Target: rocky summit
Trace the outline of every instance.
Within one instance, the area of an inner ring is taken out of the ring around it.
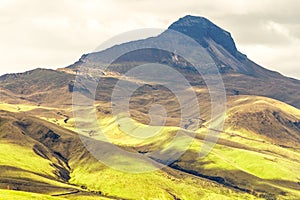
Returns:
[[[208,47],[209,45],[207,41],[208,40],[210,39],[221,45],[229,52],[233,55],[235,56],[237,51],[237,49],[233,39],[230,33],[224,30],[213,23],[209,20],[203,17],[200,17],[188,15],[184,17],[173,23],[168,29],[177,31],[187,35],[194,39],[204,47]]]

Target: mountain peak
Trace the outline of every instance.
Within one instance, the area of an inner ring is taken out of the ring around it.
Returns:
[[[232,38],[230,33],[224,30],[216,25],[206,18],[202,17],[188,15],[184,17],[173,23],[168,29],[170,30],[174,30],[182,33],[192,38],[202,45],[204,47],[208,47],[208,41],[211,40],[222,46],[229,52],[234,56],[236,56],[237,50],[233,38]]]

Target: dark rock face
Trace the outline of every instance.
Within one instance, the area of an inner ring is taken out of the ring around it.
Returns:
[[[50,130],[46,133],[48,134],[45,134],[42,138],[42,140],[46,140],[47,139],[53,142],[57,142],[60,137],[61,136],[57,134],[51,130]]]
[[[236,56],[237,50],[233,38],[232,38],[230,33],[217,26],[207,19],[202,17],[197,17],[188,15],[180,19],[171,25],[168,29],[177,31],[182,33],[192,38],[202,45],[204,47],[208,47],[207,39],[211,39],[217,43],[221,45],[230,53],[234,56]]]

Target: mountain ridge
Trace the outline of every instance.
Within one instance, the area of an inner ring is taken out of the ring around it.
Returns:
[[[164,42],[165,44],[177,42],[178,41],[167,41],[169,37],[174,37],[171,35],[176,35],[176,32],[187,36],[196,42],[205,49],[205,52],[214,60],[215,64],[221,73],[241,73],[252,76],[263,76],[263,73],[255,73],[255,70],[262,70],[260,66],[255,63],[251,65],[248,64],[249,60],[246,55],[238,51],[234,41],[229,32],[214,24],[214,23],[203,17],[187,15],[188,16],[183,17],[171,24],[167,30],[157,36],[139,40],[127,42],[113,46],[102,51],[85,54],[76,62],[72,65],[71,65],[66,68],[76,68],[77,66],[100,67],[101,69],[101,65],[110,64],[116,61],[112,58],[118,58],[119,56],[114,55],[122,55],[122,52],[129,52],[140,47],[147,46],[151,46],[152,43],[160,43]],[[159,61],[155,60],[154,62],[158,62],[163,64],[166,59],[169,65],[176,65],[172,59],[174,52],[169,52],[169,54],[164,56],[164,59]],[[280,73],[263,68],[263,72],[270,76],[278,77]],[[135,54],[135,56],[143,58],[145,53],[143,50],[138,50],[141,52],[139,56]],[[190,64],[186,61],[179,64],[188,65]],[[126,55],[130,59],[137,59],[135,58],[131,58],[130,55]],[[230,60],[223,57],[231,57]],[[179,48],[181,44],[177,43]]]

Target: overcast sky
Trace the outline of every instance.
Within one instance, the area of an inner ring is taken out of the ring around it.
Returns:
[[[16,72],[21,72],[39,67],[54,68],[64,67],[77,61],[81,55],[92,51],[103,42],[118,34],[138,28],[167,28],[171,23],[188,14],[206,17],[232,34],[239,50],[251,59],[264,67],[281,72],[286,75],[300,79],[300,72],[299,68],[300,58],[299,54],[300,50],[300,1],[296,0],[186,0],[83,0],[53,0],[49,1],[33,0],[0,0],[0,53],[1,65],[0,74]]]

